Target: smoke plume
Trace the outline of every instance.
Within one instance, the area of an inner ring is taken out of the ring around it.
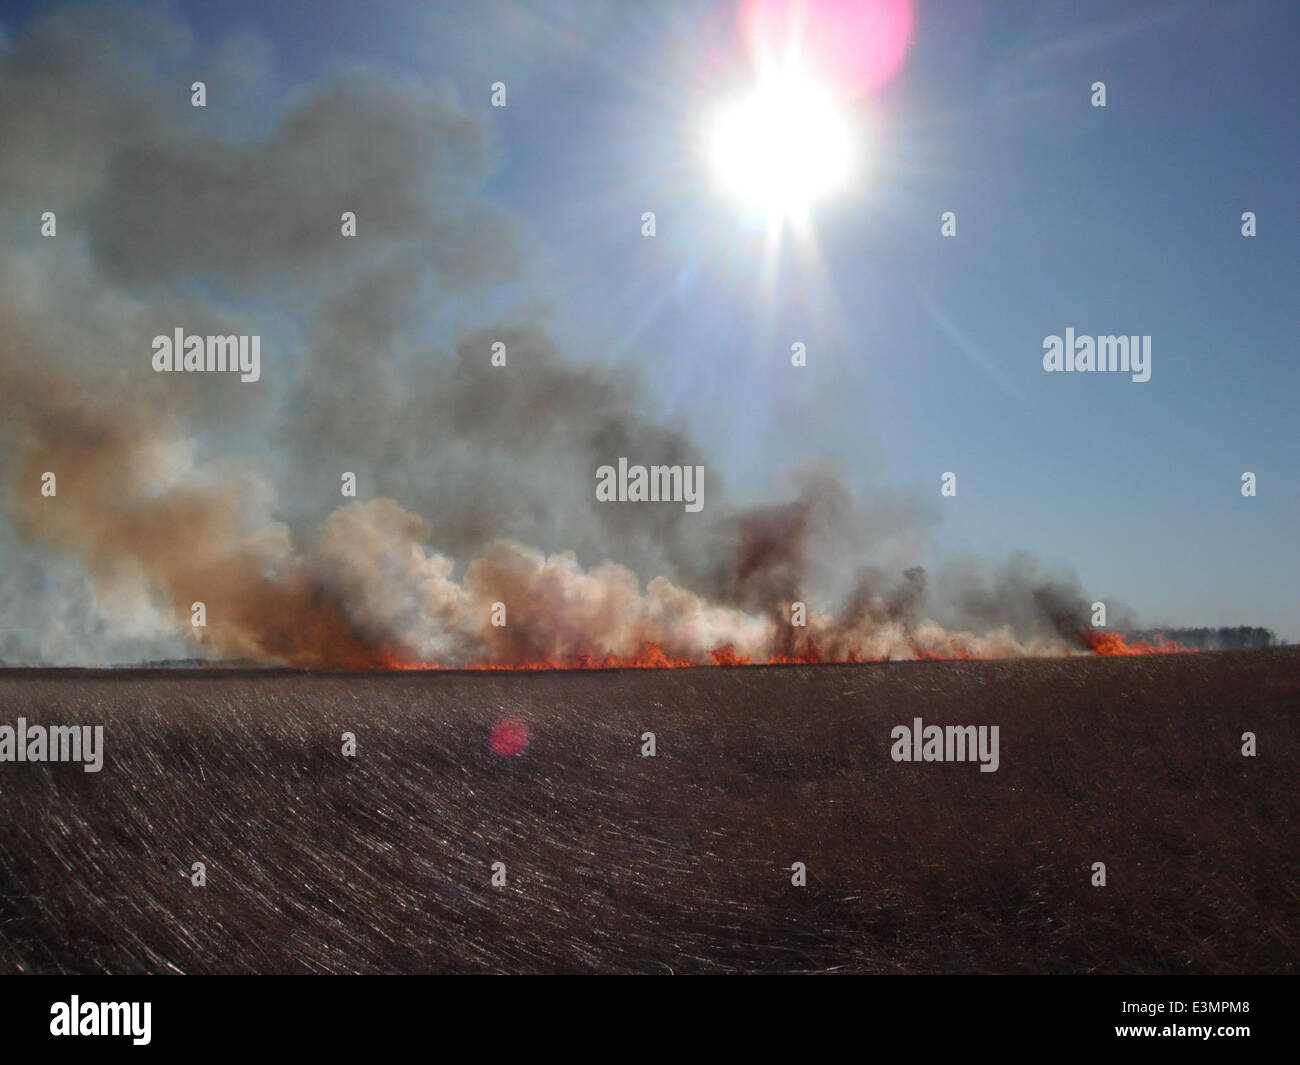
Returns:
[[[191,108],[180,86],[199,68],[228,95],[265,91],[256,48],[201,52],[183,26],[163,14],[95,8],[61,11],[30,24],[0,53],[0,375],[5,383],[3,441],[8,523],[0,542],[12,575],[0,595],[0,657],[11,662],[98,663],[130,646],[162,653],[340,668],[458,665],[677,664],[1069,653],[1088,647],[1087,604],[1070,582],[1042,577],[1023,559],[996,573],[966,566],[930,583],[922,568],[892,565],[902,554],[922,555],[930,512],[904,492],[854,500],[831,475],[805,470],[792,497],[749,508],[728,502],[725,481],[684,426],[651,418],[652,395],[632,375],[588,366],[558,350],[537,307],[491,312],[440,347],[437,314],[490,306],[484,295],[520,276],[522,256],[511,220],[480,193],[495,160],[488,128],[449,91],[411,88],[356,74],[326,83],[245,125]],[[595,468],[624,455],[642,463],[709,466],[709,508],[699,515],[675,505],[599,504],[594,495]],[[180,328],[197,335],[260,334],[263,380],[247,386],[230,374],[155,374],[149,364],[150,338]],[[356,502],[339,499],[344,470],[365,486]],[[357,213],[359,238],[340,238],[341,212]],[[55,210],[58,237],[38,236],[38,218]],[[509,353],[505,369],[489,362],[497,342]],[[18,560],[46,575],[32,580],[17,574]],[[57,493],[42,493],[45,474],[55,474]]]

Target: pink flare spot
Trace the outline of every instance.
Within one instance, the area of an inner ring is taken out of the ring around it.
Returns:
[[[740,0],[738,11],[740,30],[754,61],[779,63],[795,55],[808,70],[824,78],[832,90],[851,96],[874,90],[892,77],[901,66],[911,39],[913,16],[911,0]]]
[[[507,757],[518,755],[528,744],[530,736],[527,726],[523,721],[515,718],[506,718],[497,722],[491,730],[490,745],[493,751],[500,756]]]

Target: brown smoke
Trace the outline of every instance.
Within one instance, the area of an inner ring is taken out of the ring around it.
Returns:
[[[12,512],[22,535],[75,555],[98,583],[142,582],[162,598],[176,625],[215,658],[249,658],[309,667],[353,668],[411,665],[558,665],[639,662],[654,648],[649,664],[918,657],[934,654],[1004,655],[1063,650],[1066,644],[1020,644],[1007,630],[983,635],[951,631],[914,616],[923,590],[923,571],[910,569],[896,588],[881,594],[864,578],[838,618],[811,610],[805,632],[788,625],[790,605],[802,595],[807,540],[817,521],[838,510],[815,492],[797,501],[741,513],[731,523],[737,534],[731,550],[736,607],[712,602],[659,576],[644,587],[635,571],[608,561],[585,571],[570,552],[550,555],[501,539],[469,563],[462,581],[452,580],[453,560],[426,550],[429,525],[390,499],[345,504],[329,515],[313,551],[300,550],[283,524],[259,521],[254,503],[260,492],[255,472],[229,464],[196,469],[178,427],[110,383],[89,390],[50,370],[27,334],[8,321],[0,334],[0,359],[14,413],[8,428],[17,463],[11,485]],[[57,495],[45,498],[37,489],[46,470],[57,474]],[[205,604],[208,625],[194,630],[188,623],[194,602]],[[505,608],[504,625],[491,624],[496,603]]]
[[[32,22],[0,57],[0,222],[16,235],[0,255],[0,378],[5,382],[3,440],[11,529],[0,529],[0,552],[76,560],[109,627],[115,590],[150,605],[206,657],[340,668],[420,665],[670,664],[1057,653],[1083,648],[1084,600],[1070,585],[1014,566],[990,579],[981,568],[957,572],[935,598],[922,570],[880,561],[922,553],[927,510],[899,492],[854,500],[832,475],[807,474],[792,499],[746,508],[727,503],[725,480],[684,427],[646,417],[647,392],[630,373],[583,366],[557,349],[535,307],[497,313],[441,350],[427,339],[429,306],[473,307],[475,294],[518,276],[521,264],[511,225],[477,190],[492,167],[491,137],[448,91],[401,89],[357,75],[316,88],[252,133],[196,120],[162,68],[191,59],[189,35],[166,15],[92,9],[83,23],[62,13]],[[155,375],[149,365],[150,338],[181,325],[198,334],[264,333],[263,377],[255,386],[210,374]],[[708,510],[688,515],[679,504],[608,504],[595,500],[595,469],[626,455],[632,462],[708,466]],[[57,191],[61,230],[56,241],[31,236],[42,192]],[[222,84],[254,95],[256,78],[223,52]],[[24,584],[17,602],[0,593],[0,619],[26,612],[41,586]],[[336,226],[342,210],[356,210],[366,240],[342,241]],[[343,470],[356,472],[365,501],[336,504]],[[19,656],[47,660],[52,632],[38,631]],[[508,349],[508,370],[487,361],[495,341]],[[791,625],[793,603],[807,603],[807,626]],[[57,496],[40,494],[43,473],[57,475]],[[204,603],[206,626],[191,626],[193,603]]]
[[[545,554],[507,540],[494,541],[455,581],[453,559],[427,551],[429,525],[390,499],[342,505],[330,515],[312,551],[296,546],[284,524],[258,520],[258,476],[237,466],[193,467],[179,427],[110,385],[90,391],[49,370],[29,338],[10,321],[0,336],[0,359],[15,414],[8,428],[18,461],[10,492],[15,521],[24,536],[74,554],[98,583],[141,581],[161,597],[179,629],[187,630],[193,603],[204,602],[208,625],[192,636],[211,657],[256,659],[309,667],[352,668],[413,665],[691,664],[718,661],[842,660],[1061,653],[1080,645],[1067,628],[1079,616],[1067,590],[1017,570],[993,590],[971,588],[968,606],[983,615],[1012,614],[1016,605],[1039,614],[1045,629],[1021,641],[1006,623],[982,633],[950,630],[917,614],[924,592],[924,571],[911,568],[893,588],[876,587],[880,575],[864,575],[838,616],[810,608],[804,630],[789,625],[791,604],[802,597],[809,539],[819,522],[840,511],[815,492],[791,503],[761,507],[730,520],[736,536],[730,548],[735,607],[706,599],[659,576],[644,586],[635,571],[610,561],[584,570],[571,553]],[[43,497],[37,489],[46,470],[57,473],[57,496]],[[493,611],[503,608],[505,624],[493,625]]]
[[[106,400],[45,367],[44,355],[10,322],[0,323],[0,372],[6,380],[15,463],[10,498],[15,521],[23,536],[75,554],[95,580],[107,585],[142,580],[163,596],[179,627],[189,627],[192,603],[204,602],[209,621],[205,629],[194,629],[194,638],[213,656],[270,659],[293,665],[366,666],[380,664],[373,648],[360,638],[325,591],[309,563],[295,553],[282,525],[248,529],[246,512],[251,484],[232,470],[201,471],[177,482],[177,459],[187,448],[173,426],[123,393]],[[48,497],[39,492],[45,472],[55,473],[56,494]]]

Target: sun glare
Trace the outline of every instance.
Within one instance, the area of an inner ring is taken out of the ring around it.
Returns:
[[[826,89],[805,75],[788,73],[763,79],[751,92],[719,108],[711,117],[704,135],[709,166],[721,190],[744,205],[773,219],[803,214],[815,203],[846,186],[854,168],[854,137],[849,121]]]

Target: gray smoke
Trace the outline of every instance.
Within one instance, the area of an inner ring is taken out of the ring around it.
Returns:
[[[1080,648],[1087,616],[1079,591],[1018,562],[991,577],[966,568],[928,584],[918,567],[933,509],[896,490],[857,500],[826,472],[800,471],[791,498],[750,508],[727,503],[725,472],[710,465],[686,427],[652,418],[653,396],[630,372],[596,369],[558,351],[536,306],[501,311],[488,296],[522,273],[513,222],[480,193],[496,157],[487,125],[446,89],[415,88],[355,74],[320,85],[277,110],[264,108],[265,56],[254,43],[202,53],[184,26],[162,13],[95,7],[60,10],[28,24],[0,54],[0,371],[6,384],[3,442],[8,525],[0,542],[10,574],[0,592],[0,655],[10,662],[92,663],[179,652],[323,666],[645,660],[651,662],[820,657],[1054,653]],[[708,466],[708,510],[597,503],[594,469],[621,456],[643,463]],[[180,326],[192,334],[260,334],[263,380],[243,386],[234,375],[152,373],[150,339]],[[451,333],[436,323],[453,306],[461,316],[481,306],[485,325]],[[206,74],[210,107],[191,108],[187,86]],[[358,475],[359,501],[340,499],[340,476]],[[792,603],[807,600],[807,629],[790,627]],[[55,210],[59,236],[41,238],[39,216]],[[340,236],[342,212],[356,212],[358,237]],[[40,494],[43,473],[57,473],[58,496]],[[207,627],[189,625],[195,601],[206,603]],[[507,368],[490,365],[496,342],[506,345]],[[504,627],[489,622],[498,602],[509,612]]]

